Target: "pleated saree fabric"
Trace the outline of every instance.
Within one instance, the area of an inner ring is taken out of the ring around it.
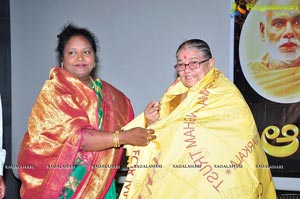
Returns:
[[[20,193],[22,198],[41,199],[39,198],[48,199],[58,198],[75,165],[75,161],[79,153],[84,155],[86,171],[72,198],[104,198],[114,179],[118,165],[122,155],[122,149],[112,149],[96,152],[88,152],[84,151],[80,148],[82,140],[83,129],[88,128],[98,130],[100,122],[104,131],[113,131],[118,130],[133,118],[133,111],[129,99],[121,92],[106,82],[99,79],[95,81],[102,84],[102,99],[98,98],[94,90],[84,84],[79,80],[63,69],[56,67],[51,70],[49,80],[46,81],[34,105],[28,121],[28,130],[24,136],[18,158],[18,165],[23,165],[23,168],[19,168],[19,175],[22,182]],[[102,122],[99,119],[98,108],[102,109],[103,115]],[[103,167],[115,166],[115,168],[105,168]],[[99,103],[103,107],[98,107]]]

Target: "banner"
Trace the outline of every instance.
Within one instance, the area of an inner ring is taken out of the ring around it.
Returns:
[[[232,3],[231,16],[234,20],[234,82],[241,91],[249,106],[254,116],[264,149],[267,155],[273,176],[300,177],[300,151],[299,147],[300,111],[300,20],[300,8],[299,1],[291,0],[284,1],[268,0],[237,0]]]

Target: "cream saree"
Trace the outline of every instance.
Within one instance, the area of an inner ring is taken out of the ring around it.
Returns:
[[[268,99],[272,101],[283,103],[292,103],[300,101],[300,92],[299,88],[300,80],[300,67],[282,68],[284,69],[270,70],[268,68],[268,63],[269,55],[265,54],[260,61],[257,60],[250,62],[248,66],[249,74],[245,74],[246,77],[248,77],[248,80],[251,85],[259,94]]]

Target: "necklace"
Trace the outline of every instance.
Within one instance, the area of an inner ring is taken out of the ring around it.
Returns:
[[[90,86],[96,88],[96,85],[92,77],[90,76],[89,75],[92,85],[90,83]]]

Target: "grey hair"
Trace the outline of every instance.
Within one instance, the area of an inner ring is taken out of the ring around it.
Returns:
[[[178,53],[178,52],[184,48],[194,48],[202,52],[203,52],[205,58],[207,59],[212,58],[212,54],[209,46],[205,41],[198,39],[191,39],[181,43],[176,52],[176,57]]]

